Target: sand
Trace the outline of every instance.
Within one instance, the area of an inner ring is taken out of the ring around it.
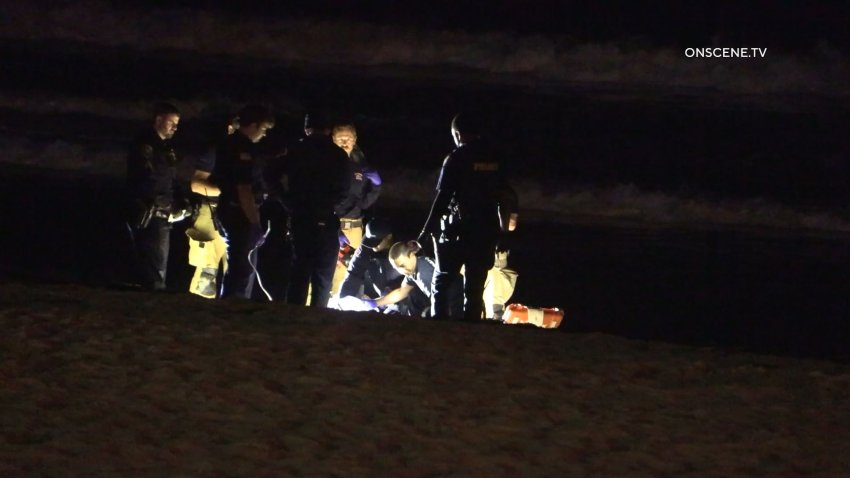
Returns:
[[[208,301],[188,295],[112,291],[73,285],[9,284],[0,288],[0,477],[188,476],[458,476],[847,476],[850,472],[850,366],[842,363],[776,357],[624,339],[612,336],[492,324],[443,323],[362,313],[346,313],[256,302]]]

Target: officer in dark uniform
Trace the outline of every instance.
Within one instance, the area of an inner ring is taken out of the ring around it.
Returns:
[[[176,167],[178,159],[172,144],[172,139],[177,129],[180,118],[179,110],[171,104],[161,103],[154,106],[153,125],[132,141],[128,154],[126,184],[128,204],[128,227],[132,236],[137,258],[137,273],[143,287],[150,290],[165,290],[171,224],[170,220],[176,219],[175,213]]]
[[[335,209],[346,196],[350,186],[350,173],[347,154],[332,142],[330,136],[330,126],[322,115],[314,113],[306,116],[304,127],[306,136],[291,147],[277,174],[287,175],[288,188],[286,200],[290,215],[293,259],[287,293],[287,303],[302,305],[306,303],[308,286],[312,288],[310,304],[314,306],[326,307],[330,296],[331,283],[336,264],[339,247],[339,219],[335,214]],[[279,182],[279,177],[272,177],[270,181]]]
[[[504,177],[499,151],[481,141],[482,126],[480,119],[470,114],[458,114],[453,118],[451,132],[457,146],[444,161],[437,184],[437,193],[428,218],[419,237],[420,244],[429,237],[433,238],[436,262],[432,300],[432,313],[435,318],[455,318],[451,306],[451,288],[457,282],[463,280],[464,305],[463,320],[479,320],[483,315],[483,290],[488,270],[494,265],[495,251],[501,230],[508,230],[507,220],[516,208],[516,196]],[[459,271],[465,265],[465,274],[463,279]]]
[[[228,137],[216,162],[211,180],[220,187],[219,216],[228,241],[228,270],[224,279],[222,297],[251,298],[256,275],[257,250],[265,240],[265,231],[260,223],[259,209],[267,194],[263,173],[263,165],[255,150],[255,146],[275,124],[274,117],[266,107],[259,105],[248,105],[239,112],[239,129]]]

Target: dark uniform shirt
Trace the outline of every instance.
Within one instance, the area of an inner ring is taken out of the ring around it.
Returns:
[[[127,160],[127,170],[126,183],[129,199],[132,203],[145,208],[152,206],[162,210],[168,210],[173,206],[175,188],[177,156],[171,141],[161,139],[155,130],[151,129],[136,138],[131,144]]]
[[[251,185],[256,205],[262,203],[266,195],[266,189],[263,174],[263,166],[262,162],[255,153],[255,145],[245,136],[238,132],[227,137],[219,151],[216,158],[213,173],[210,178],[213,183],[219,185],[221,192],[220,203],[230,205],[239,205],[239,200],[237,192],[237,185]]]
[[[291,148],[287,156],[279,161],[277,173],[270,180],[275,183],[279,183],[279,175],[286,175],[288,187],[285,197],[286,205],[294,220],[316,220],[321,221],[333,218],[337,207],[345,198],[350,186],[347,154],[332,142],[328,136],[315,134],[302,139]]]
[[[431,259],[423,256],[417,256],[417,265],[416,270],[413,275],[406,276],[401,284],[419,288],[427,297],[431,297],[432,293],[432,281],[435,269],[435,264]]]
[[[497,235],[500,229],[499,204],[503,189],[508,187],[502,171],[499,156],[479,142],[459,146],[445,159],[437,185],[437,190],[450,198],[446,210],[433,212],[441,215],[441,230],[448,236],[455,234],[461,235],[471,233],[486,235]]]
[[[216,161],[216,157],[221,154],[225,141],[223,139],[216,147],[210,149],[203,154],[199,156],[195,162],[195,170],[210,173],[214,172]]]
[[[363,293],[369,297],[376,298],[384,295],[393,289],[402,275],[393,268],[388,257],[387,251],[377,252],[370,248],[361,245],[355,252],[350,262],[346,276],[341,285],[340,292],[340,297],[351,296],[359,297],[361,286],[363,289]]]
[[[351,180],[348,196],[338,206],[336,212],[338,217],[359,219],[363,217],[365,210],[372,206],[380,194],[381,184],[381,178],[375,169],[371,168],[365,160],[365,156],[360,149],[355,147],[348,162],[349,172]]]

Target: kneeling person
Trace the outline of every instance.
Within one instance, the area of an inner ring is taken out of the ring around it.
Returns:
[[[393,236],[390,224],[379,217],[367,223],[365,236],[353,256],[341,285],[337,306],[342,310],[366,310],[374,308],[371,300],[376,299],[396,289],[404,275],[394,268],[388,256],[388,251],[393,243]],[[430,299],[417,288],[413,288],[407,297],[384,309],[383,313],[420,316],[430,308]],[[365,305],[363,299],[367,299]]]
[[[416,255],[421,248],[416,241],[396,242],[390,249],[389,254],[390,262],[397,271],[405,276],[400,287],[377,299],[374,304],[379,307],[397,303],[405,299],[416,289],[420,291],[426,296],[431,298],[433,291],[433,279],[435,268],[434,262],[430,258]],[[457,286],[450,293],[450,306],[454,312],[462,312],[463,308],[462,295],[462,290]]]

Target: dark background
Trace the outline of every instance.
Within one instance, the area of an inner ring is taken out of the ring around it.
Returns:
[[[226,104],[260,100],[275,107],[279,122],[266,144],[272,151],[299,137],[304,112],[319,107],[356,120],[366,156],[381,170],[400,169],[433,174],[452,145],[448,125],[455,111],[474,108],[485,111],[490,119],[489,136],[501,145],[516,178],[529,178],[553,196],[569,188],[592,188],[632,183],[646,191],[664,191],[682,199],[734,200],[764,197],[798,209],[847,216],[850,113],[846,96],[798,93],[743,96],[711,88],[683,91],[662,87],[597,84],[500,83],[436,66],[395,76],[360,68],[317,68],[173,50],[146,50],[139,46],[105,47],[77,41],[9,39],[0,42],[0,88],[6,95],[52,95],[110,100],[207,100],[208,108],[195,117],[184,116],[178,136],[187,154],[198,154],[229,112]],[[850,355],[850,239],[841,233],[812,234],[808,231],[726,228],[708,223],[693,227],[611,224],[600,218],[572,221],[544,217],[522,223],[512,261],[521,274],[514,300],[540,306],[560,306],[568,312],[564,330],[617,333],[634,337],[736,347],[763,352],[845,358]],[[745,46],[796,52],[802,57],[824,48],[847,53],[847,3],[778,2],[598,3],[558,2],[432,2],[403,5],[387,1],[337,2],[320,1],[265,5],[228,2],[175,1],[170,5],[188,18],[201,6],[242,18],[302,16],[482,32],[493,30],[562,35],[569,44],[616,42],[623,48]],[[127,254],[120,223],[121,180],[4,166],[0,170],[0,202],[4,224],[0,276],[17,280],[85,282],[96,286],[111,285]],[[82,113],[48,114],[0,107],[0,130],[6,137],[48,144],[62,140],[94,148],[121,148],[146,122]],[[406,234],[416,234],[428,206],[382,202],[380,208]],[[185,240],[175,228],[170,285],[176,291],[186,290]]]
[[[242,2],[177,0],[169,3],[176,7],[215,10],[248,17],[308,17],[330,19],[354,19],[377,23],[480,32],[495,30],[529,34],[559,34],[577,42],[606,41],[622,41],[636,46],[661,45],[686,47],[711,46],[716,40],[727,46],[755,46],[793,50],[806,49],[821,42],[827,42],[846,51],[850,38],[846,24],[850,11],[849,2],[752,0],[746,1],[664,1],[660,0],[618,1],[497,0],[493,1],[459,0],[438,0],[423,2],[401,2],[389,0],[364,0],[353,2],[325,0],[303,0],[246,5]],[[133,4],[145,6],[148,2],[134,1]]]

